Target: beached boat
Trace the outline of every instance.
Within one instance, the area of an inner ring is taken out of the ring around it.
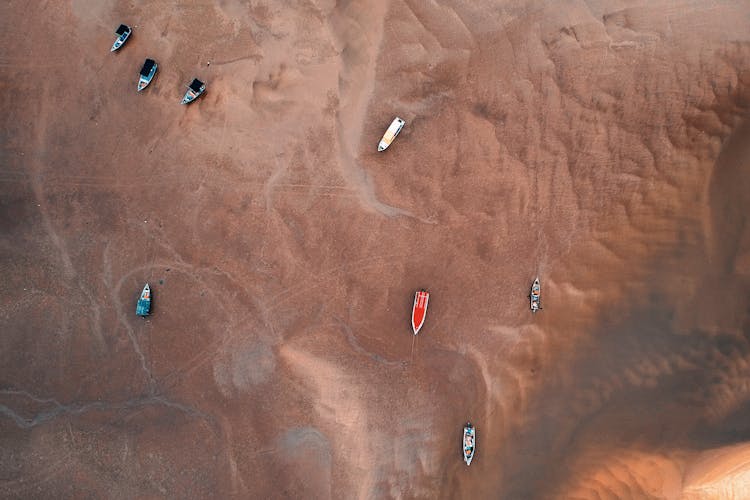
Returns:
[[[151,82],[157,70],[158,66],[156,62],[152,59],[146,59],[142,68],[139,75],[139,80],[137,89],[139,92],[146,88]]]
[[[540,298],[541,290],[539,278],[537,277],[534,281],[532,285],[529,297],[530,299],[530,305],[532,313],[534,313],[541,309],[541,305]]]
[[[469,421],[463,428],[463,434],[462,447],[464,460],[467,465],[470,465],[475,453],[476,430]]]
[[[182,100],[182,104],[188,104],[192,102],[204,93],[206,86],[203,82],[195,78],[188,87],[188,89],[184,96]]]
[[[144,287],[137,303],[136,311],[136,315],[141,316],[147,316],[150,314],[151,300],[151,293],[150,288],[148,283]]]
[[[398,117],[396,117],[392,122],[384,134],[379,143],[378,147],[378,151],[383,151],[388,148],[404,126],[405,121]]]
[[[122,24],[118,28],[115,33],[117,37],[111,48],[111,52],[115,51],[122,47],[129,37],[132,31],[130,27],[126,25]]]
[[[412,324],[414,335],[417,335],[424,323],[429,299],[429,293],[424,290],[416,291],[412,314]]]

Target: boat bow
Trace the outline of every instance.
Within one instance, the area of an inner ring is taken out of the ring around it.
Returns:
[[[429,298],[429,291],[421,290],[416,292],[414,302],[412,314],[412,324],[414,335],[417,335],[425,321]]]

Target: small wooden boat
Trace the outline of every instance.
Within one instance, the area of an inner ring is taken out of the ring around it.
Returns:
[[[475,453],[476,430],[469,421],[463,428],[463,434],[462,447],[464,460],[467,465],[470,465]]]
[[[539,278],[537,277],[534,281],[532,285],[529,297],[530,297],[530,306],[532,313],[534,313],[541,309],[541,305],[540,298],[541,290]]]
[[[132,33],[132,29],[127,25],[121,24],[118,28],[115,33],[117,37],[111,48],[111,52],[115,51],[122,47]]]
[[[404,126],[405,121],[398,117],[396,117],[392,122],[384,134],[379,143],[378,147],[378,151],[383,151],[388,148]]]
[[[188,87],[188,89],[184,96],[182,100],[182,104],[188,104],[192,102],[205,92],[206,87],[205,83],[195,78]]]
[[[429,293],[424,290],[416,291],[412,314],[412,324],[414,335],[417,335],[424,323],[428,305],[429,297]]]
[[[137,89],[139,92],[146,88],[151,82],[157,70],[158,66],[156,62],[152,59],[146,59],[142,68],[139,75],[139,80]]]
[[[136,315],[141,316],[147,316],[150,314],[151,300],[151,293],[149,285],[150,284],[146,284],[143,289],[139,299],[137,303],[136,311]]]

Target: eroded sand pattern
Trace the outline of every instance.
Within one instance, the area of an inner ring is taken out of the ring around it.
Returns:
[[[750,499],[750,6],[745,2],[691,1],[436,2],[416,1],[93,1],[30,2],[6,0],[0,10],[3,135],[0,194],[0,498],[563,498]],[[415,289],[431,291],[427,321],[415,340],[408,321]],[[470,468],[461,461],[461,428],[467,420],[477,425],[477,453]],[[159,73],[146,91],[136,93],[137,73],[147,56],[159,62]],[[145,281],[151,284],[155,304],[148,320],[134,316],[135,301]],[[407,124],[388,150],[377,154],[378,139],[395,115]],[[544,310],[532,317],[526,294],[535,275],[542,278]],[[196,77],[207,83],[207,93],[188,107],[179,104],[186,85]],[[108,52],[120,22],[133,26],[133,36],[118,53]]]

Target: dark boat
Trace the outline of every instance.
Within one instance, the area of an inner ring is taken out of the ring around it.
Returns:
[[[122,47],[132,33],[132,29],[127,25],[121,24],[118,28],[115,33],[117,37],[111,48],[111,52],[115,51]]]
[[[184,96],[182,100],[182,104],[188,104],[192,102],[205,92],[206,84],[201,81],[195,78],[188,87],[188,89]]]
[[[142,68],[139,75],[139,80],[137,89],[139,92],[146,88],[151,82],[157,70],[158,66],[156,62],[152,59],[146,59]]]

